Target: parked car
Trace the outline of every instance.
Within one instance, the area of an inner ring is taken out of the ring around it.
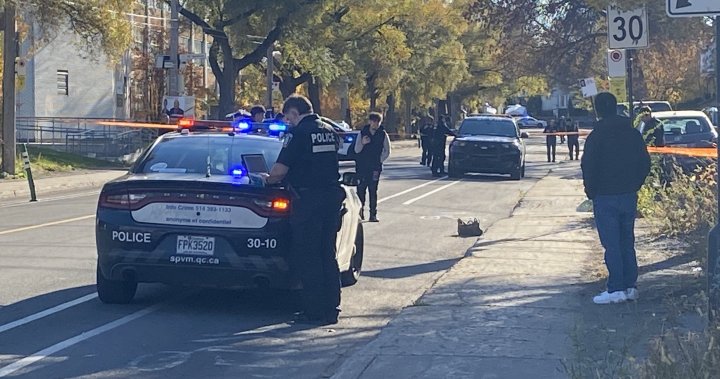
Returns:
[[[661,112],[653,113],[653,116],[661,122],[664,130],[664,138],[665,146],[706,148],[712,147],[717,143],[718,133],[712,125],[711,121],[705,113],[701,111],[674,111],[670,112]],[[689,173],[695,171],[697,167],[704,167],[711,163],[711,159],[691,157],[689,156],[677,156],[673,158],[682,168],[684,172]],[[645,135],[645,123],[641,122],[637,128],[639,132]],[[664,168],[668,172],[668,166]]]
[[[517,125],[521,128],[543,128],[547,127],[547,121],[539,120],[533,117],[529,116],[524,116],[522,117],[516,118]]]

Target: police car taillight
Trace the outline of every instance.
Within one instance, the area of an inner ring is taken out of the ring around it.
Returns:
[[[272,203],[272,209],[278,211],[284,211],[282,212],[289,210],[290,204],[289,200],[285,199],[274,199]]]
[[[254,203],[262,208],[267,211],[281,212],[285,212],[289,211],[290,207],[290,200],[282,198],[271,200],[254,200]]]
[[[147,198],[147,194],[127,193],[118,194],[102,194],[100,198],[100,207],[119,209],[130,209],[143,201]]]

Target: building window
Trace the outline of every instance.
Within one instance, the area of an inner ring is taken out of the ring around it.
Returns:
[[[67,70],[57,70],[57,88],[58,94],[68,96],[69,94],[69,74]]]

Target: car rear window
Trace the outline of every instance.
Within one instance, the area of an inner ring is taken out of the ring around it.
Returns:
[[[462,135],[486,135],[491,136],[518,137],[518,132],[515,123],[509,119],[491,119],[464,119],[460,127],[459,132]]]
[[[680,117],[676,118],[659,119],[663,123],[663,127],[666,135],[683,135],[692,134],[709,133],[711,130],[710,126],[704,118],[696,117],[698,118],[690,117]]]
[[[224,135],[222,136],[202,136],[165,138],[155,145],[146,158],[136,166],[135,173],[188,173],[207,174],[209,164],[211,175],[232,175],[233,171],[242,166],[242,156],[249,154],[263,154],[269,169],[275,163],[283,144],[277,140],[234,137]]]

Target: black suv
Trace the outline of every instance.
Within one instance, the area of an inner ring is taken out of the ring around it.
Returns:
[[[525,133],[520,133],[516,122],[510,117],[492,115],[470,116],[463,120],[456,137],[450,145],[449,172],[450,177],[460,177],[469,172],[477,173],[506,174],[510,175],[513,180],[520,180],[525,174],[525,155],[526,149],[523,139],[529,136]]]

